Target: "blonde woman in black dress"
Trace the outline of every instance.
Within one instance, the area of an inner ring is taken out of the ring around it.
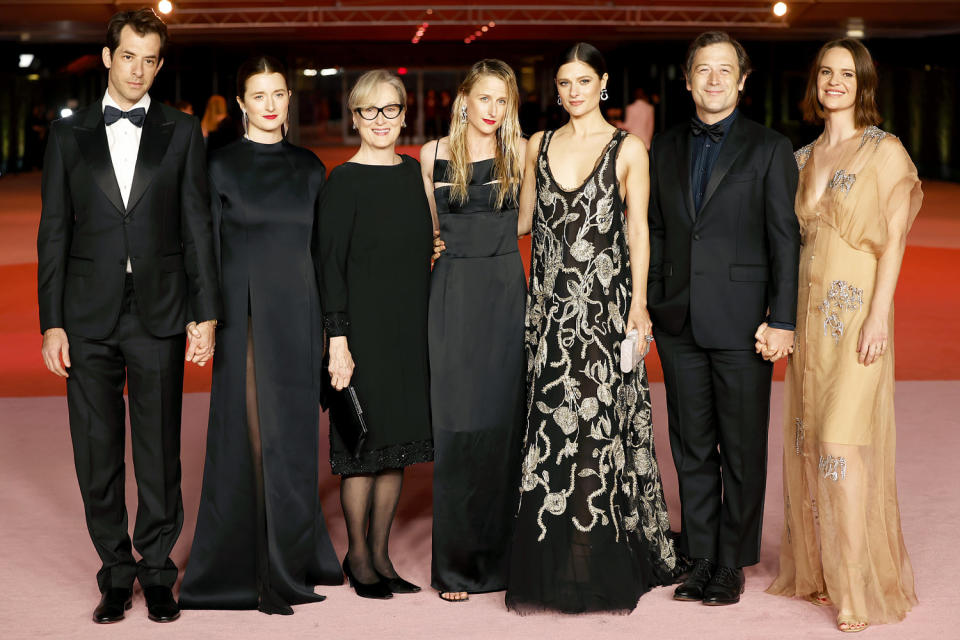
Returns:
[[[329,375],[334,391],[353,385],[364,409],[370,433],[358,456],[351,455],[337,433],[335,415],[331,419],[331,465],[334,473],[341,475],[341,500],[347,527],[349,549],[342,566],[358,596],[388,599],[394,593],[414,593],[420,588],[399,577],[389,557],[388,541],[402,486],[404,467],[434,458],[430,422],[427,341],[427,312],[432,244],[431,216],[417,160],[394,151],[405,120],[406,90],[398,77],[380,69],[362,74],[348,97],[354,126],[360,134],[361,147],[349,161],[334,169],[320,199],[320,288],[325,327],[329,340]]]
[[[448,601],[466,601],[468,594],[505,590],[509,545],[516,505],[524,405],[524,374],[523,327],[526,291],[523,266],[517,243],[517,201],[522,163],[522,139],[517,115],[518,91],[514,72],[501,60],[483,60],[473,66],[460,86],[452,107],[452,121],[449,136],[425,144],[421,152],[423,180],[446,249],[434,267],[431,282],[429,329],[432,413],[435,450],[433,502],[432,586]]]

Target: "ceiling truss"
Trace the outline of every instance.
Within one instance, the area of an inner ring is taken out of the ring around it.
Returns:
[[[790,23],[773,15],[769,8],[709,6],[705,3],[701,5],[673,5],[599,6],[581,5],[539,6],[535,5],[503,6],[393,6],[337,7],[319,6],[180,8],[165,18],[169,29],[177,31],[203,31],[225,29],[286,28],[388,27],[415,26],[427,21],[432,26],[461,26],[472,27],[493,21],[499,26],[554,27],[558,26],[615,27],[639,29],[672,27],[689,28],[786,28]]]

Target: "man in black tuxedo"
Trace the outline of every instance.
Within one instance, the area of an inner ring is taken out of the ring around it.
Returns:
[[[744,585],[742,567],[758,562],[764,495],[772,365],[753,350],[762,336],[769,359],[776,360],[792,349],[798,284],[799,226],[793,209],[798,173],[788,139],[740,115],[736,105],[751,67],[743,47],[724,33],[712,32],[700,35],[689,47],[685,74],[696,108],[695,118],[656,137],[651,148],[651,190],[649,212],[651,252],[648,304],[664,372],[672,452],[678,473],[682,515],[680,550],[696,563],[673,597],[716,605],[738,603]]]
[[[167,622],[180,616],[171,591],[178,571],[169,556],[183,524],[179,450],[185,340],[190,335],[185,359],[203,365],[212,354],[220,300],[212,242],[204,148],[198,120],[150,99],[148,91],[162,64],[167,35],[164,23],[149,9],[115,14],[109,24],[103,61],[108,70],[108,88],[102,100],[52,125],[42,173],[42,211],[38,234],[39,300],[43,360],[50,371],[66,378],[71,437],[88,529],[103,564],[96,578],[102,595],[93,620],[103,623],[119,621],[130,606],[134,579],[141,581],[151,620]],[[137,563],[132,555],[124,496],[124,385],[128,385],[132,446],[139,502],[132,544],[143,558]]]

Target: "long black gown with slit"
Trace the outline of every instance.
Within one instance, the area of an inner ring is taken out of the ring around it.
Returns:
[[[257,609],[269,613],[291,613],[289,605],[320,601],[324,597],[314,593],[314,584],[342,584],[341,572],[320,509],[318,465],[320,372],[323,352],[321,311],[313,255],[316,244],[316,206],[325,177],[325,167],[313,153],[285,142],[264,145],[243,139],[215,152],[210,163],[211,197],[216,252],[220,270],[225,312],[218,324],[203,484],[196,531],[180,594],[181,607],[197,609]]]
[[[524,323],[526,295],[525,273],[518,249],[516,202],[508,200],[499,211],[496,207],[497,186],[493,182],[493,158],[473,163],[466,202],[452,201],[446,178],[447,160],[437,159],[434,165],[435,198],[445,251],[435,265],[430,285],[429,339],[433,433],[435,447],[432,564],[432,586],[439,591],[479,593],[506,589],[510,542],[517,503],[525,403],[525,378]]]

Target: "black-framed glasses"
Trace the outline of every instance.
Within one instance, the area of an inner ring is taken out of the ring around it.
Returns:
[[[404,108],[401,104],[387,104],[382,107],[369,106],[365,107],[359,107],[353,110],[364,120],[375,120],[381,112],[386,119],[395,119],[403,112]]]

